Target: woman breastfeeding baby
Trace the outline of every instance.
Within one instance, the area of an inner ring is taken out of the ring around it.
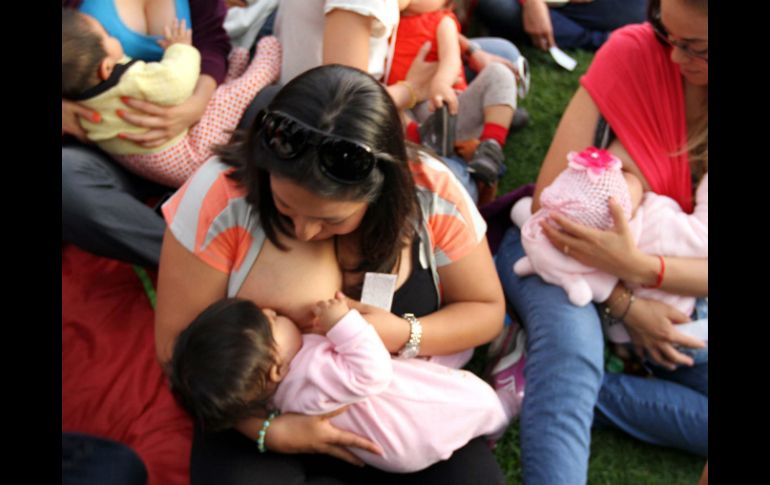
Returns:
[[[159,361],[169,364],[180,334],[210,305],[227,297],[249,300],[263,310],[264,324],[292,321],[306,331],[314,329],[327,335],[314,343],[333,361],[359,332],[379,337],[379,355],[396,354],[400,360],[392,363],[392,371],[411,365],[440,370],[457,381],[476,378],[457,370],[468,361],[474,347],[490,341],[501,331],[504,309],[503,298],[485,236],[485,224],[469,196],[441,162],[421,153],[407,151],[398,113],[389,93],[372,76],[354,68],[332,65],[311,69],[286,84],[245,133],[237,136],[197,171],[162,208],[168,224],[161,255],[156,316],[156,342]],[[373,467],[351,467],[327,454],[361,466],[398,442],[383,443],[376,433],[361,436],[338,423],[356,418],[358,411],[344,399],[333,399],[317,410],[295,409],[272,418],[255,394],[246,393],[253,402],[228,431],[216,432],[197,421],[191,460],[191,482],[248,483],[308,483],[322,478],[333,483],[385,483],[396,478]],[[505,483],[504,477],[483,435],[505,428],[506,412],[491,389],[476,381],[467,385],[483,389],[496,424],[479,426],[436,457],[398,471],[422,470],[397,476],[402,482],[459,483]],[[357,302],[365,272],[396,274],[396,287],[390,312]],[[342,290],[351,311],[329,319],[321,332],[316,306]],[[277,383],[277,402],[293,371],[280,369],[289,359],[279,358],[267,366],[267,398]],[[429,413],[415,412],[408,420],[395,424],[403,436],[418,430],[439,429],[446,423],[432,421]],[[431,381],[399,384],[395,377],[390,385],[412,386],[412,400],[431,389]],[[308,369],[324,373],[333,368],[311,359]],[[277,336],[274,358],[283,346]],[[302,346],[312,350],[306,336]]]

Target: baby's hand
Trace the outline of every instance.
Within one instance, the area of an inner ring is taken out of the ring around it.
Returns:
[[[183,18],[182,20],[175,19],[171,25],[164,27],[165,38],[157,41],[165,50],[171,45],[177,43],[181,44],[192,45],[192,30],[187,28],[186,27],[186,22]]]
[[[429,92],[430,112],[440,108],[443,103],[447,103],[450,114],[455,115],[458,113],[458,99],[456,93],[451,85],[449,85],[434,78],[434,79],[431,83]]]
[[[313,309],[313,312],[317,320],[319,329],[324,335],[343,317],[348,313],[349,308],[344,298],[338,297],[335,298],[317,302]]]

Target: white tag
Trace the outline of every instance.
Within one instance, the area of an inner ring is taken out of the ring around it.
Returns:
[[[390,311],[395,290],[397,275],[380,273],[374,273],[366,272],[364,280],[361,298],[361,302],[370,305],[378,307],[387,311]]]
[[[577,65],[577,61],[572,58],[556,46],[549,47],[549,52],[554,60],[562,67],[571,72]]]

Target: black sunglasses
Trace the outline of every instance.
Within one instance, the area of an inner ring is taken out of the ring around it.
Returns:
[[[687,41],[674,41],[669,38],[669,34],[663,24],[662,24],[660,12],[659,11],[654,14],[650,23],[659,41],[673,48],[678,48],[688,56],[692,58],[696,58],[708,62],[708,49],[702,50],[696,50],[691,47]]]
[[[261,143],[281,160],[288,160],[299,157],[309,144],[316,147],[320,169],[324,175],[337,182],[345,184],[352,184],[364,181],[374,168],[378,157],[370,147],[352,140],[318,130],[283,112],[264,109],[258,113],[255,123],[257,133],[261,134]]]

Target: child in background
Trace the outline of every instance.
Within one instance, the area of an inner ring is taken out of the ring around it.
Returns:
[[[433,149],[441,156],[450,156],[454,150],[455,139],[461,142],[475,141],[469,151],[469,170],[476,180],[487,185],[494,185],[505,168],[502,149],[517,106],[517,78],[505,65],[496,63],[485,67],[470,84],[466,83],[462,65],[459,38],[460,25],[446,0],[400,0],[401,16],[397,30],[392,63],[387,78],[387,85],[402,82],[421,46],[430,40],[432,48],[425,61],[438,61],[438,69],[432,80],[428,100],[414,107],[412,112],[417,121],[407,121],[407,138],[416,143],[421,143]],[[525,96],[527,86],[523,85],[518,90]],[[525,62],[522,56],[520,65]]]
[[[590,147],[580,153],[572,152],[568,154],[568,166],[541,195],[541,209],[530,217],[531,198],[517,203],[512,210],[512,220],[521,227],[522,243],[526,255],[514,264],[514,271],[521,276],[536,273],[547,282],[563,287],[572,303],[578,306],[607,300],[619,280],[615,276],[586,266],[569,256],[569,248],[555,248],[546,237],[541,225],[554,211],[582,225],[602,230],[611,229],[614,223],[606,201],[613,196],[623,209],[630,230],[638,248],[645,253],[657,255],[661,261],[661,271],[656,288],[634,287],[629,285],[625,296],[629,308],[632,303],[632,296],[658,300],[673,306],[685,315],[691,315],[695,308],[696,298],[672,294],[656,289],[662,282],[665,267],[664,256],[702,258],[708,257],[708,174],[704,175],[697,189],[695,211],[690,215],[684,213],[678,203],[671,198],[650,192],[642,193],[641,181],[632,174],[622,171],[622,161],[607,151]],[[611,341],[623,342],[629,339],[622,325],[609,325],[611,318],[602,318]]]
[[[182,21],[166,28],[166,37],[159,42],[165,50],[162,61],[146,63],[126,57],[118,40],[110,36],[95,18],[72,9],[62,8],[62,97],[79,102],[99,113],[101,120],[97,122],[80,119],[81,124],[92,141],[130,170],[146,178],[171,187],[179,187],[211,154],[210,147],[227,141],[253,97],[265,86],[277,80],[280,67],[280,46],[273,36],[260,41],[255,59],[248,65],[248,50],[234,48],[229,59],[229,69],[226,81],[216,89],[199,123],[158,147],[147,148],[121,138],[121,133],[142,133],[148,130],[122,120],[122,112],[126,109],[122,97],[137,98],[170,107],[182,103],[193,93],[200,73],[200,53],[192,45],[192,31]]]
[[[512,387],[495,392],[489,385],[470,372],[450,368],[420,359],[392,359],[375,330],[357,311],[349,309],[342,294],[338,293],[334,299],[318,302],[314,308],[319,334],[301,334],[294,322],[268,309],[260,310],[252,301],[231,298],[216,302],[203,312],[177,338],[168,373],[173,391],[183,406],[208,429],[224,429],[267,408],[310,415],[326,414],[349,404],[345,412],[331,418],[333,426],[370,439],[382,449],[380,456],[355,448],[349,449],[367,463],[387,471],[405,473],[420,470],[446,458],[473,438],[486,435],[499,438],[518,411],[519,403]]]

